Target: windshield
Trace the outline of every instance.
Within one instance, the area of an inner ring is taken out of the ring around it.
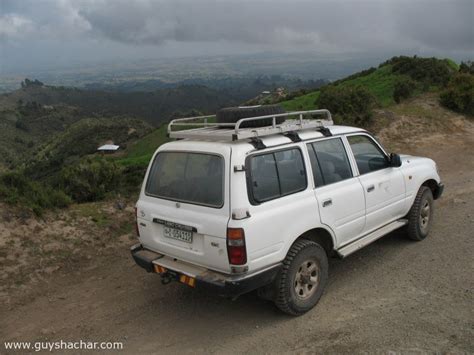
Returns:
[[[147,195],[162,198],[218,208],[222,207],[223,203],[224,161],[222,157],[216,155],[200,153],[180,152],[160,152],[156,156],[151,168],[146,185],[145,191]]]

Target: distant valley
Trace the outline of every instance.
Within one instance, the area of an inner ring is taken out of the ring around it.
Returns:
[[[143,133],[168,121],[173,118],[188,115],[196,115],[212,113],[225,106],[239,105],[266,90],[273,91],[278,88],[284,88],[285,92],[302,89],[313,90],[326,83],[324,80],[312,80],[288,79],[280,75],[240,78],[206,79],[191,79],[171,85],[158,80],[150,80],[142,82],[125,82],[115,85],[99,83],[89,85],[85,88],[80,88],[47,85],[36,79],[26,79],[22,81],[20,89],[0,95],[0,169],[13,168],[31,159],[33,154],[49,144],[50,140],[71,129],[79,132],[78,125],[81,120],[87,119],[89,123],[98,125],[97,129],[101,128],[102,135],[93,140],[78,142],[83,145],[87,143],[90,148],[81,150],[83,154],[91,153],[101,141],[111,140],[122,145],[129,139],[137,139]],[[127,122],[135,134],[118,139],[112,126],[123,126]]]

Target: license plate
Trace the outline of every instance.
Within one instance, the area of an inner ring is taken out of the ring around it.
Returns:
[[[164,236],[167,238],[173,239],[188,243],[192,243],[192,241],[193,233],[190,231],[186,231],[169,227],[164,226]]]

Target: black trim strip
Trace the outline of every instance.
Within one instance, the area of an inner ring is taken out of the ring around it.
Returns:
[[[164,225],[164,226],[177,229],[190,232],[196,232],[197,234],[197,228],[192,226],[189,226],[174,222],[164,220],[157,218],[153,218],[153,222],[159,224]]]

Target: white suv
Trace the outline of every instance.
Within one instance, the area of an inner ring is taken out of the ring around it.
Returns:
[[[164,283],[176,280],[192,287],[210,289],[221,295],[233,297],[257,289],[262,297],[273,300],[279,309],[293,315],[300,315],[312,308],[320,299],[328,279],[328,256],[344,257],[398,228],[405,227],[409,238],[422,241],[427,235],[433,218],[433,200],[441,196],[443,188],[434,160],[426,158],[388,154],[371,134],[360,128],[332,125],[331,115],[327,110],[281,113],[252,117],[262,112],[269,113],[265,107],[246,107],[233,110],[234,124],[227,118],[223,121],[209,116],[171,121],[168,128],[170,137],[179,139],[160,146],[151,160],[137,204],[137,231],[140,243],[132,247],[132,254],[137,264],[149,271],[159,273]],[[313,119],[322,113],[326,119]]]

